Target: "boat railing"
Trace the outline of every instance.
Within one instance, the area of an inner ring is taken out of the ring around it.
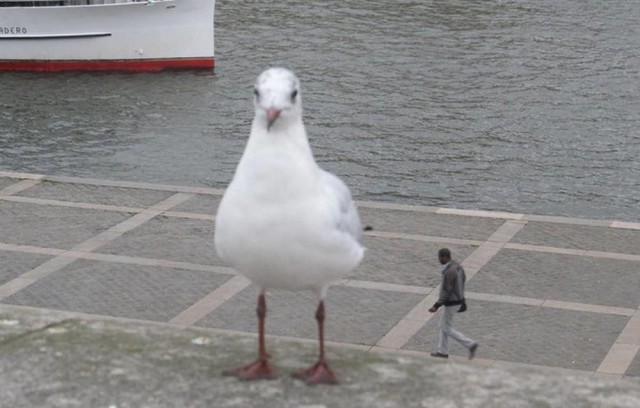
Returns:
[[[138,2],[149,2],[149,0],[40,0],[36,1],[16,0],[4,0],[0,2],[0,7],[42,7],[65,6],[99,5],[110,4],[135,3]]]

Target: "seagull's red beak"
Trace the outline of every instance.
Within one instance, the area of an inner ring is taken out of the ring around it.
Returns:
[[[268,122],[267,127],[268,131],[272,125],[279,116],[282,110],[278,110],[274,108],[270,108],[266,110],[267,118]]]

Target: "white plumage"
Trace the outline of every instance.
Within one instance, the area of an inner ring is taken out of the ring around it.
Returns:
[[[322,296],[329,283],[341,278],[358,265],[363,257],[364,249],[360,243],[361,224],[349,190],[341,180],[320,168],[313,158],[302,119],[301,97],[297,78],[288,70],[276,67],[261,74],[256,84],[255,116],[246,148],[233,178],[220,204],[216,218],[215,245],[219,256],[261,288],[308,289],[314,290]],[[281,112],[270,127],[267,113],[271,108]]]
[[[303,123],[300,86],[299,81],[293,73],[283,68],[272,68],[261,73],[255,85],[255,113],[248,142],[232,180],[219,206],[215,228],[215,246],[219,256],[261,288],[258,311],[263,328],[266,303],[261,317],[260,308],[267,289],[313,290],[318,294],[320,303],[316,315],[319,323],[321,347],[319,364],[331,374],[306,371],[299,375],[309,382],[333,382],[335,378],[324,361],[322,326],[324,319],[323,298],[330,283],[343,277],[357,266],[363,258],[364,249],[360,242],[362,230],[360,220],[349,190],[341,180],[320,168],[314,160]],[[258,362],[230,373],[246,379],[271,377],[272,373],[264,355],[263,333],[261,328],[261,352]],[[269,375],[261,375],[254,370],[267,370]]]

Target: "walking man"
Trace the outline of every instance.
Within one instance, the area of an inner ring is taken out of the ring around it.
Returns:
[[[430,354],[434,357],[448,358],[449,354],[448,345],[448,338],[451,337],[457,341],[469,350],[468,358],[473,360],[478,347],[478,343],[452,327],[454,313],[459,312],[465,312],[466,306],[464,295],[464,289],[466,278],[465,272],[461,265],[452,259],[450,250],[446,248],[441,248],[438,253],[439,262],[443,265],[442,276],[443,278],[438,301],[428,311],[434,314],[440,307],[444,306],[444,310],[441,318],[439,338],[436,352]]]

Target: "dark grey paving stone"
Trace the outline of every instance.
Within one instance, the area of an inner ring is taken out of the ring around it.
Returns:
[[[202,194],[198,194],[177,206],[171,209],[174,211],[178,211],[198,213],[212,215],[216,215],[217,209],[222,197]]]
[[[173,195],[173,192],[103,186],[43,181],[36,185],[17,194],[21,196],[57,200],[87,203],[119,206],[140,207],[144,208],[149,207]]]
[[[490,359],[574,369],[595,371],[628,321],[629,317],[500,303],[479,301],[471,301],[467,312],[455,316],[454,327],[480,343],[480,347],[477,356]],[[435,349],[440,318],[438,313],[405,345],[404,349],[427,351]],[[454,340],[450,340],[450,351],[452,355],[466,356],[468,351]]]
[[[20,180],[18,179],[9,178],[5,177],[0,177],[0,190],[1,190],[13,184],[20,182]]]
[[[372,226],[374,230],[442,237],[464,239],[485,240],[506,221],[500,219],[473,217],[395,210],[358,208],[363,224]]]
[[[52,258],[50,255],[31,254],[7,251],[0,251],[0,285],[5,283],[36,267]]]
[[[635,254],[640,254],[640,230],[635,230],[593,226],[562,224],[539,222],[529,222],[510,242],[515,243],[549,246],[564,248]]]
[[[326,324],[325,335],[327,340],[360,344],[373,345],[422,299],[422,295],[406,294],[336,286],[330,288],[325,300],[326,312]],[[310,292],[294,292],[274,291],[267,293],[267,313],[266,332],[270,334],[314,339],[318,337],[315,316],[317,297]],[[251,286],[232,298],[211,314],[198,322],[198,326],[236,330],[250,332],[257,332],[256,304],[257,296],[257,289]]]
[[[0,230],[2,234],[0,241],[7,243],[57,248],[68,249],[109,228],[129,218],[131,214],[106,211],[62,207],[0,201]]]
[[[440,272],[442,268],[437,259],[437,251],[443,247],[448,247],[452,252],[453,258],[462,261],[477,248],[470,246],[464,246],[423,242],[413,240],[373,237],[365,237],[364,244],[367,248],[363,262],[348,278],[398,284],[424,286],[435,286],[440,284],[441,278]]]
[[[640,352],[638,352],[630,365],[627,370],[625,374],[625,375],[635,377],[640,377]]]
[[[220,265],[222,262],[215,253],[213,236],[214,230],[214,223],[210,221],[183,219],[159,216],[132,230],[103,247],[99,251],[104,253],[162,259],[195,263]]]
[[[539,253],[506,249],[501,251],[470,280],[467,286],[468,291],[528,297],[611,306],[637,308],[640,301],[640,262],[546,253]]]
[[[12,296],[4,299],[4,303],[120,317],[160,321],[168,321],[228,280],[231,277],[211,273],[134,265],[78,260],[65,268],[38,281]]]

